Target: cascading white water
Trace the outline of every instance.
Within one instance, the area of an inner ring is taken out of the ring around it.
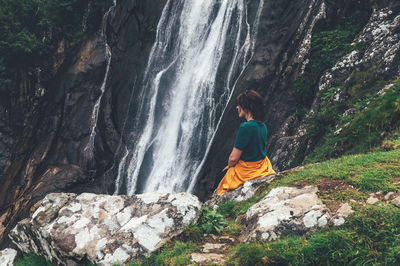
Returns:
[[[263,2],[259,0],[257,15],[249,22],[248,5],[247,0],[169,0],[165,6],[157,28],[156,41],[151,51],[141,87],[139,91],[134,128],[136,137],[120,162],[115,193],[119,193],[121,188],[120,182],[125,179],[127,195],[142,192],[177,192],[186,191],[193,187],[198,171],[207,152],[223,111],[231,96],[235,81],[245,68],[253,53],[257,27]]]
[[[118,0],[114,0],[112,5],[103,16],[101,34],[105,44],[105,55],[107,62],[106,70],[103,81],[101,87],[101,93],[94,106],[91,118],[92,120],[92,128],[88,143],[84,149],[84,155],[86,160],[89,160],[93,158],[94,144],[96,133],[98,117],[99,110],[100,108],[100,104],[104,94],[106,85],[108,78],[110,67],[112,56],[111,50],[107,40],[106,32],[107,22],[108,17],[111,12],[116,6]]]

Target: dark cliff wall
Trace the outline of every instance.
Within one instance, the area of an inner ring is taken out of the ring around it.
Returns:
[[[113,55],[109,77],[106,86],[106,93],[103,97],[99,114],[97,134],[94,152],[94,159],[88,160],[84,154],[84,148],[87,144],[91,130],[91,118],[93,107],[101,92],[100,88],[104,79],[107,62],[105,54],[105,44],[101,32],[102,17],[111,5],[111,0],[100,6],[97,2],[91,4],[84,18],[86,33],[75,48],[66,50],[63,41],[51,52],[56,62],[45,82],[40,83],[46,90],[33,114],[26,113],[20,134],[14,139],[8,140],[8,162],[1,177],[0,200],[0,242],[2,247],[8,244],[7,234],[20,219],[27,216],[32,205],[50,192],[79,192],[88,191],[105,193],[107,184],[103,182],[104,171],[112,166],[126,112],[125,112],[133,82],[142,70],[155,37],[155,29],[165,1],[159,1],[120,1],[109,17],[107,25],[107,41],[111,46]]]

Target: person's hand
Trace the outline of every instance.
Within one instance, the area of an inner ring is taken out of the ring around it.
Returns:
[[[228,164],[221,172],[223,172],[229,169],[229,168]]]

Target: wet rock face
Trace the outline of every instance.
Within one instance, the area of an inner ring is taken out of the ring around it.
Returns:
[[[0,171],[8,158],[9,162],[0,178],[0,193],[0,247],[7,246],[7,234],[19,220],[27,216],[32,205],[50,192],[69,192],[80,193],[84,192],[107,193],[108,186],[113,183],[115,176],[111,171],[109,177],[103,173],[112,166],[122,130],[132,85],[135,80],[135,73],[142,69],[155,37],[155,29],[165,1],[164,0],[150,1],[134,1],[117,1],[117,7],[109,16],[107,28],[107,38],[113,53],[111,68],[99,114],[93,158],[84,154],[91,130],[93,109],[99,95],[107,64],[104,41],[100,29],[103,15],[112,2],[90,1],[85,26],[86,30],[81,42],[76,48],[67,51],[61,42],[55,54],[54,69],[49,70],[44,86],[46,92],[37,111],[26,122],[18,140],[14,140],[2,135],[0,143]],[[0,110],[0,126],[6,130],[2,123],[3,116]],[[8,146],[14,142],[13,148]]]
[[[72,265],[78,265],[80,261],[86,258],[99,265],[112,265],[118,263],[124,263],[150,253],[168,239],[180,233],[185,225],[196,222],[200,215],[201,203],[196,197],[188,193],[168,194],[151,193],[132,196],[113,196],[84,193],[79,195],[70,193],[62,194],[49,194],[38,204],[37,208],[31,217],[20,222],[10,233],[10,237],[20,250],[25,253],[34,252],[54,262]]]
[[[289,233],[296,233],[303,234],[313,228],[322,227],[327,225],[331,217],[328,209],[317,196],[317,187],[308,186],[300,189],[289,187],[281,187],[273,189],[261,200],[250,208],[243,219],[248,226],[242,231],[241,238],[243,241],[260,240],[275,240],[280,236]]]
[[[398,4],[394,4],[387,7],[373,11],[369,21],[353,42],[355,44],[361,44],[366,48],[362,49],[355,49],[354,51],[338,60],[334,67],[324,72],[320,79],[319,84],[317,89],[322,90],[332,88],[338,88],[331,102],[327,103],[334,105],[343,102],[349,97],[348,90],[351,86],[351,77],[354,72],[361,71],[365,71],[373,67],[376,72],[382,79],[391,80],[395,80],[400,72],[399,66],[400,50],[400,9]],[[269,146],[273,148],[273,154],[271,161],[280,168],[284,168],[288,166],[295,155],[300,146],[306,146],[306,155],[311,152],[316,140],[307,138],[307,133],[310,126],[308,118],[300,123],[297,121],[294,115],[288,117],[281,128],[280,135],[274,143]],[[308,117],[312,117],[320,108],[321,99],[317,97],[314,101]],[[350,109],[345,111],[344,116],[355,111]],[[341,130],[339,127],[335,134],[340,134]]]
[[[358,37],[354,42],[368,44],[368,48],[364,51],[356,50],[339,60],[333,68],[327,71],[320,80],[319,89],[320,90],[337,86],[343,86],[342,91],[337,93],[336,101],[341,101],[340,97],[346,87],[343,85],[354,70],[360,70],[367,69],[374,64],[379,65],[377,71],[385,76],[394,76],[399,74],[398,60],[400,53],[400,14],[394,11],[390,8],[385,8],[380,10],[375,10],[372,15],[370,20]]]

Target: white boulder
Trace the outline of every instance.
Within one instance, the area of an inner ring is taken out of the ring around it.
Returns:
[[[17,251],[13,249],[9,248],[5,249],[0,251],[0,265],[3,266],[13,266],[14,264],[15,259],[17,255]]]
[[[324,205],[317,195],[318,189],[312,186],[308,186],[300,189],[292,187],[280,187],[273,189],[261,200],[250,208],[245,215],[245,224],[249,225],[244,229],[241,236],[242,240],[247,241],[258,239],[269,240],[273,240],[281,235],[290,232],[303,233],[313,228],[326,226],[330,219],[329,209]]]
[[[171,194],[150,193],[146,194],[129,196],[113,196],[84,193],[79,195],[73,194],[49,194],[41,202],[31,218],[21,221],[11,232],[9,236],[16,245],[25,253],[33,252],[44,257],[53,262],[70,265],[77,265],[85,258],[98,265],[105,265],[122,264],[150,253],[156,249],[168,239],[182,232],[183,226],[196,222],[200,214],[201,204],[197,197],[187,193]]]

